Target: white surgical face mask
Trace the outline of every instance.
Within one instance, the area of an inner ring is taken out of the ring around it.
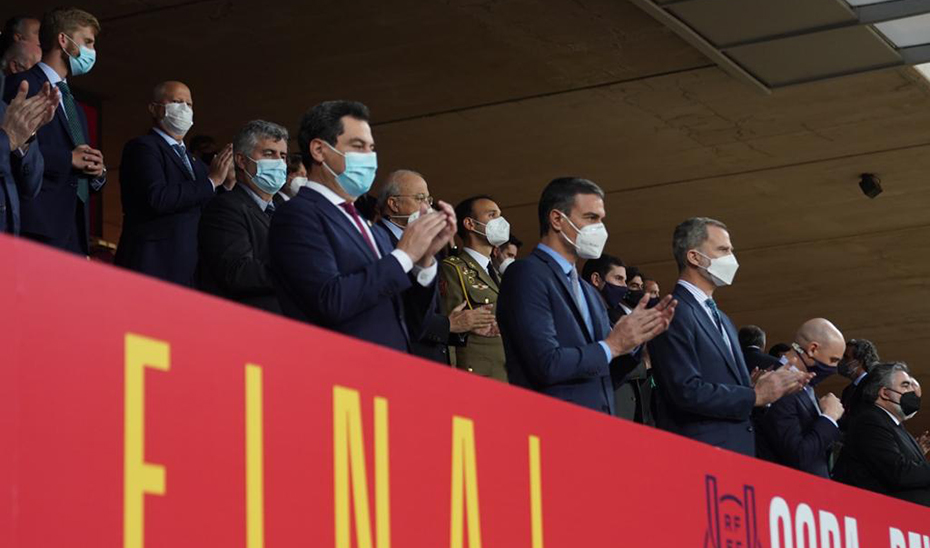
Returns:
[[[600,223],[588,225],[580,229],[564,213],[559,212],[577,232],[576,240],[573,243],[565,234],[563,230],[561,233],[563,238],[575,248],[579,258],[586,259],[599,259],[608,238],[608,233],[604,224]]]
[[[509,242],[510,236],[510,223],[503,217],[498,217],[491,220],[487,223],[482,223],[474,219],[475,224],[483,225],[486,228],[484,233],[490,245],[497,247]]]
[[[515,258],[508,257],[503,260],[498,267],[499,272],[503,275],[505,271],[511,264],[515,262]]]
[[[710,258],[699,251],[695,250],[700,255],[710,260],[711,264],[707,267],[701,267],[709,279],[718,287],[731,285],[734,279],[739,266],[736,258],[734,254],[730,254],[715,258]]]
[[[165,104],[165,115],[162,122],[167,130],[174,134],[184,136],[189,131],[193,124],[193,109],[185,103],[173,103]]]
[[[292,178],[290,182],[288,182],[286,186],[289,195],[294,196],[298,193],[299,189],[308,184],[309,180],[305,177],[296,176]]]

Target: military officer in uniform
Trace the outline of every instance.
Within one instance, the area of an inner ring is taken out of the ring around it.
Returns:
[[[458,234],[463,243],[457,254],[451,255],[442,261],[440,287],[444,312],[448,313],[464,302],[466,309],[486,308],[493,310],[498,299],[500,280],[499,275],[491,259],[493,249],[508,242],[510,237],[509,223],[503,218],[497,204],[489,196],[475,196],[462,201],[456,208],[456,212],[462,214],[458,219]],[[455,366],[477,374],[507,382],[503,343],[496,323],[489,327],[474,329],[469,333],[465,345],[455,348]]]

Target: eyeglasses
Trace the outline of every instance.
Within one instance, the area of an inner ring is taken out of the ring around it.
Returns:
[[[414,199],[417,203],[421,203],[425,202],[427,205],[432,206],[434,202],[434,198],[427,194],[421,193],[411,195],[395,195],[392,197],[410,197]]]

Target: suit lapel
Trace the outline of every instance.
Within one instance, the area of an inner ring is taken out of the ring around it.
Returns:
[[[68,124],[67,118],[64,112],[63,103],[60,101],[56,108],[54,118],[60,126],[61,131],[65,134],[73,147],[77,146],[71,134]],[[36,90],[30,90],[30,92],[41,90],[43,84],[47,83],[51,84],[44,71],[37,64],[30,70],[34,72],[39,84]]]
[[[537,248],[532,253],[549,266],[558,282],[564,290],[566,299],[575,316],[577,322],[586,339],[591,339],[580,311],[575,301],[572,290],[568,281],[568,278],[556,261],[545,252]]]
[[[163,137],[153,130],[149,134],[154,136],[165,154],[181,169],[187,179],[193,181],[194,177],[183,161],[171,146],[167,143]],[[194,165],[193,160],[186,151],[185,147],[185,154],[188,154],[188,158],[191,162],[192,170]]]
[[[318,192],[311,189],[308,194],[309,198],[317,204],[321,212],[328,217],[333,225],[342,230],[346,236],[361,253],[373,260],[378,259],[374,256],[372,251],[364,241],[364,237],[359,231],[357,227],[331,202],[324,196]]]
[[[698,303],[690,291],[680,285],[676,285],[675,294],[680,302],[687,302],[693,309],[694,314],[698,323],[705,333],[712,341],[727,364],[736,377],[742,381],[744,378],[734,361],[735,351],[732,354],[723,340],[723,335],[714,324],[705,310],[702,303]]]
[[[244,188],[237,184],[233,191],[239,200],[244,203],[250,216],[257,220],[258,223],[262,225],[267,229],[270,225],[270,217],[268,216],[248,193]]]
[[[391,244],[395,249],[399,241],[399,240],[387,224],[389,221],[382,218],[379,222],[383,227],[390,241]]]

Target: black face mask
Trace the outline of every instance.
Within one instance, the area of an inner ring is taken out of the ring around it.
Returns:
[[[857,360],[842,360],[838,365],[837,372],[844,377],[848,378],[852,378],[853,372],[855,369],[852,364]]]
[[[624,299],[624,304],[631,308],[635,308],[646,294],[643,290],[628,290]]]
[[[624,286],[619,286],[605,281],[604,287],[601,289],[601,293],[605,300],[608,308],[617,308],[628,292],[628,288]]]
[[[802,357],[807,353],[796,346],[795,346],[794,350],[807,368],[809,373],[813,373],[815,376],[810,380],[809,385],[814,387],[822,382],[827,378],[837,372],[837,368],[828,365],[811,357],[814,361],[814,366],[808,366]]]
[[[914,392],[899,392],[890,388],[885,388],[888,390],[896,393],[900,395],[899,401],[895,402],[886,398],[882,398],[893,403],[897,403],[901,408],[906,420],[910,418],[920,410],[921,398]]]

